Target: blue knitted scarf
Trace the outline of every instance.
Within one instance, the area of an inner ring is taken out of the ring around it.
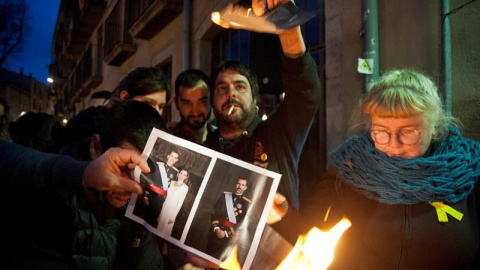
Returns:
[[[441,141],[433,145],[433,150],[431,156],[408,159],[396,157],[389,157],[375,148],[374,144],[368,132],[361,137],[355,136],[346,141],[342,146],[332,152],[331,157],[343,181],[369,198],[388,204],[413,204],[421,202],[431,202],[436,201],[454,203],[464,200],[473,190],[476,183],[480,177],[480,143],[463,137],[457,129],[452,127],[446,137]]]

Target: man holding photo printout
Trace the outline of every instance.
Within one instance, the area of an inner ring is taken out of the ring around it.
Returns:
[[[283,52],[282,60],[283,64],[282,74],[285,98],[276,111],[264,121],[257,115],[259,98],[259,86],[256,78],[249,68],[240,62],[232,61],[227,61],[219,65],[211,76],[211,98],[218,127],[217,131],[208,135],[204,145],[212,149],[281,174],[282,176],[278,190],[279,193],[283,194],[295,209],[299,210],[299,180],[297,170],[301,153],[310,129],[312,121],[320,103],[320,84],[315,61],[310,55],[308,46],[304,42],[299,25],[311,18],[311,14],[303,14],[289,1],[284,1],[283,6],[277,7],[280,1],[252,0],[252,7],[255,14],[261,17],[246,15],[256,23],[250,23],[244,16],[243,20],[244,24],[234,26],[226,19],[231,19],[235,12],[241,17],[243,11],[237,7],[219,13],[219,25],[245,29],[254,31],[278,34]],[[274,225],[275,229],[291,242],[295,243],[298,234],[287,222],[283,221]],[[282,13],[292,14],[297,13],[291,16],[290,24],[282,22],[284,18],[274,17]],[[278,11],[283,10],[274,14],[268,13]]]

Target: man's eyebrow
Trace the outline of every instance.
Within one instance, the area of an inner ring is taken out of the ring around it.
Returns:
[[[224,81],[218,81],[220,82],[216,82],[215,85],[216,86],[220,85],[221,84],[228,84]]]
[[[233,83],[236,84],[248,84],[248,80],[242,79],[236,79],[238,80],[234,80]],[[220,84],[228,84],[227,82],[223,81],[218,81],[220,82],[216,82],[215,85],[216,86]]]
[[[246,84],[249,82],[247,80],[239,79],[237,80],[235,80],[234,83],[242,84]]]

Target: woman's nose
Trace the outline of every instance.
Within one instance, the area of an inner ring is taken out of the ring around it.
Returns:
[[[400,132],[396,133],[391,132],[389,137],[389,141],[388,145],[391,147],[398,147],[403,145],[403,144],[400,139]]]

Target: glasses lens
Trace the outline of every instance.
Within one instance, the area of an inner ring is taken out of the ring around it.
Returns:
[[[414,130],[407,130],[405,131],[401,131],[400,136],[402,143],[406,145],[412,145],[417,143],[419,139],[419,132],[418,132]]]
[[[374,139],[376,143],[381,144],[387,144],[389,141],[389,134],[387,132],[383,131],[373,131]]]

